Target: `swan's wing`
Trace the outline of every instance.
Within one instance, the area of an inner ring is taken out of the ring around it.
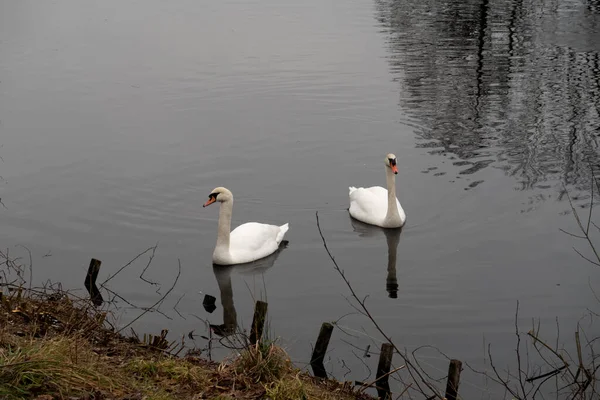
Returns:
[[[377,200],[380,204],[379,208],[380,207],[384,207],[386,214],[387,212],[388,200],[387,195],[388,197],[388,190],[382,187],[378,186],[373,186],[375,187],[366,188],[377,198],[376,202]],[[396,202],[401,219],[404,220],[405,218],[405,214],[403,209],[400,203],[398,198],[396,196]]]
[[[273,225],[254,222],[249,222],[236,227],[230,234],[230,249],[236,252],[240,251],[247,252],[260,252],[261,249],[266,246],[272,247],[273,245],[277,246],[283,237],[289,226],[286,224],[281,227]]]
[[[349,213],[354,218],[365,223],[382,226],[386,219],[388,204],[388,190],[380,186],[374,186],[367,188],[358,188],[350,187],[349,197],[350,201]],[[406,218],[404,211],[401,206],[399,201],[396,197],[396,203],[398,210],[400,219],[403,224]]]
[[[373,195],[377,197],[378,201],[385,201],[386,206],[387,208],[387,201],[388,191],[387,189],[380,186],[372,186],[374,187],[364,188]]]
[[[387,189],[379,186],[373,186],[375,187],[363,188],[355,188],[355,190],[351,190],[349,195],[350,201],[349,211],[351,216],[361,221],[372,224],[378,224],[385,218],[387,211]]]
[[[385,188],[378,186],[366,188],[358,188],[350,193],[350,202],[356,206],[358,206],[368,212],[381,209],[382,210],[387,211],[387,198],[388,192]]]

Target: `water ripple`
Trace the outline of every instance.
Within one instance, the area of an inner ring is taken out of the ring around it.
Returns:
[[[541,188],[545,185],[562,189],[563,183],[586,191],[590,181],[590,165],[600,170],[598,139],[600,120],[600,81],[598,72],[600,63],[600,16],[593,2],[552,2],[548,4],[532,0],[474,1],[443,0],[437,7],[413,0],[377,0],[377,18],[387,35],[390,68],[400,84],[400,106],[410,114],[403,122],[418,125],[417,133],[422,140],[417,147],[430,148],[431,153],[468,160],[480,159],[460,173],[474,173],[484,167],[494,165],[518,180],[521,189]]]

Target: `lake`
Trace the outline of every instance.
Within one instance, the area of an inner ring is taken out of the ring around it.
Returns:
[[[112,278],[108,287],[134,305],[148,308],[163,296],[180,272],[179,280],[158,312],[148,313],[132,325],[137,332],[159,333],[165,327],[173,340],[194,331],[198,348],[206,346],[207,322],[218,325],[233,319],[241,327],[249,328],[256,298],[269,301],[269,334],[277,337],[299,366],[306,366],[321,323],[337,320],[325,366],[337,379],[373,380],[377,356],[364,357],[367,345],[375,352],[383,339],[364,316],[355,314],[349,292],[325,251],[316,223],[316,212],[330,251],[375,318],[398,345],[410,351],[426,345],[478,368],[489,366],[487,347],[490,343],[495,364],[503,368],[514,363],[516,301],[522,333],[539,321],[542,335],[555,342],[557,317],[563,342],[570,343],[578,321],[590,338],[598,335],[586,309],[599,306],[590,287],[600,285],[600,271],[573,251],[573,247],[589,256],[587,244],[561,231],[578,232],[566,192],[587,219],[593,170],[598,172],[600,123],[600,7],[596,1],[484,0],[272,1],[89,2],[67,1],[5,1],[0,3],[0,180],[0,247],[30,263],[25,246],[31,251],[34,285],[50,280],[84,295],[83,282],[90,258],[101,259],[100,283],[148,247],[159,244],[143,279],[150,251]],[[216,239],[218,206],[201,208],[212,188],[227,186],[234,194],[233,226],[250,220],[290,226],[287,249],[257,268],[212,268],[211,257]],[[398,156],[397,195],[408,217],[399,236],[357,223],[348,216],[348,186],[385,186],[384,158],[390,151]],[[467,369],[461,379],[461,392],[465,397],[499,398],[504,392]],[[422,347],[416,355],[431,376],[444,378],[448,361],[436,350]],[[119,324],[126,325],[141,313],[119,299]],[[206,293],[218,298],[212,314],[201,306]]]

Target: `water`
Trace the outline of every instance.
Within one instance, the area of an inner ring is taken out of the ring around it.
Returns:
[[[352,284],[387,333],[409,351],[426,344],[478,367],[485,363],[487,342],[491,344],[495,362],[504,366],[513,362],[515,305],[518,299],[523,332],[529,329],[531,318],[539,319],[544,333],[555,339],[555,317],[567,337],[595,300],[589,287],[599,283],[597,268],[581,259],[571,247],[586,251],[585,244],[558,230],[577,230],[563,187],[572,192],[577,207],[587,213],[591,168],[598,168],[600,14],[593,1],[461,1],[427,2],[406,0],[281,2],[257,0],[165,4],[158,2],[0,2],[0,185],[1,245],[15,255],[28,257],[21,244],[32,251],[34,282],[59,281],[67,288],[80,289],[91,256],[103,261],[99,280],[104,280],[139,253],[158,243],[156,254],[144,277],[161,285],[160,289],[138,278],[148,261],[147,253],[111,281],[109,287],[139,307],[154,304],[174,281],[181,261],[181,277],[161,310],[173,319],[152,312],[134,324],[136,330],[156,333],[167,326],[173,339],[189,332],[207,334],[202,318],[219,325],[237,315],[238,326],[249,327],[254,298],[268,299],[271,329],[301,367],[307,362],[321,322],[335,320],[354,311],[346,299],[351,294],[328,258],[316,226],[315,211],[330,249]],[[227,186],[235,196],[233,225],[251,220],[290,225],[289,244],[272,263],[252,269],[212,270],[211,255],[216,237],[217,209],[200,207],[215,186]],[[397,193],[409,219],[399,238],[357,223],[348,217],[348,186],[385,185],[383,159],[390,150],[398,156]],[[326,365],[340,379],[365,380],[376,367],[376,356],[363,358],[364,347],[378,348],[381,338],[363,316],[352,314],[341,319],[333,337]],[[436,350],[420,349],[423,366],[436,377],[444,377],[447,362]],[[462,395],[484,397],[486,382],[470,371],[463,373]],[[201,307],[205,293],[217,297],[217,310],[210,314]],[[126,310],[119,323],[129,323],[140,311]],[[503,394],[490,384],[487,389],[497,396]]]

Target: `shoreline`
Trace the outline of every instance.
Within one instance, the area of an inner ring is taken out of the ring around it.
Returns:
[[[107,320],[108,312],[96,308],[90,299],[79,298],[57,289],[29,288],[5,284],[1,295],[0,314],[0,397],[7,400],[28,398],[42,400],[67,399],[128,399],[132,400],[209,399],[227,400],[232,399],[309,399],[372,400],[376,398],[354,388],[353,383],[314,377],[294,366],[284,349],[267,339],[251,344],[220,362],[209,361],[196,351],[190,350],[183,354],[179,341],[168,342],[165,330],[159,335],[144,334],[142,339],[134,333],[130,337],[122,334]]]

